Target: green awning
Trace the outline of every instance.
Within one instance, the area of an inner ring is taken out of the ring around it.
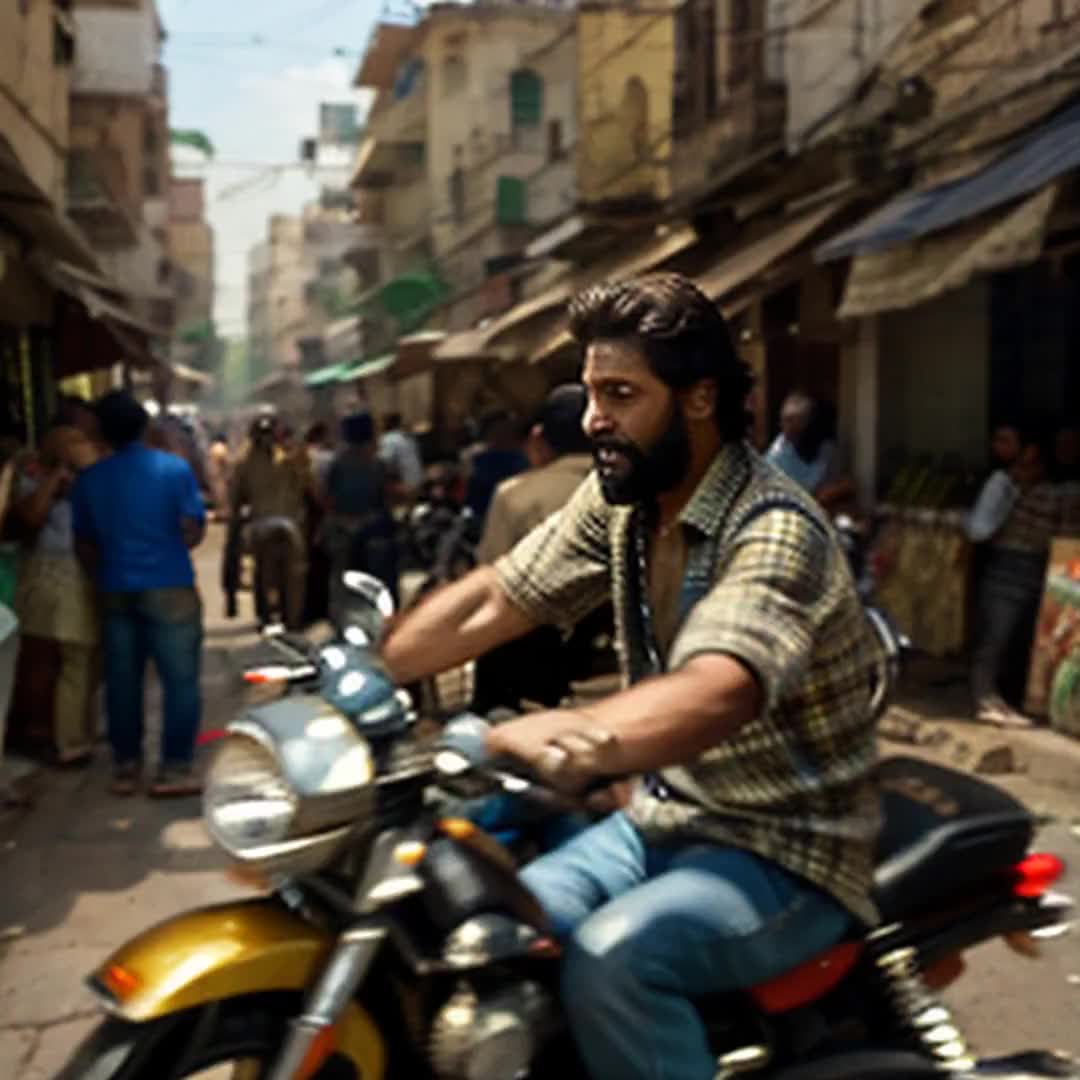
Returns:
[[[346,369],[339,377],[339,381],[344,382],[358,381],[385,372],[393,365],[397,358],[396,352],[391,352],[375,358],[364,360],[348,365],[343,365]]]
[[[402,329],[409,330],[414,328],[427,317],[429,313],[443,301],[448,294],[447,286],[435,275],[427,272],[414,272],[400,275],[384,285],[381,290],[380,299],[385,310],[397,320]]]
[[[316,370],[305,376],[304,385],[308,387],[318,387],[340,380],[341,375],[350,367],[350,362],[329,365]]]

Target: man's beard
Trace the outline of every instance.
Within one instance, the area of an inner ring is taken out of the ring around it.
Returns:
[[[689,437],[681,410],[675,407],[667,427],[655,444],[646,450],[629,440],[612,437],[600,437],[592,440],[593,455],[603,495],[608,504],[615,505],[649,504],[658,496],[673,489],[682,481],[689,467],[690,457]]]

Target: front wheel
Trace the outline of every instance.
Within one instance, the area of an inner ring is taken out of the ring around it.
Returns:
[[[136,1024],[113,1018],[106,1020],[92,1031],[54,1080],[247,1080],[265,1077],[287,1033],[290,1018],[300,1009],[300,999],[268,995],[208,1005],[162,1020]],[[318,1071],[312,1080],[386,1080],[381,1076],[362,1074],[344,1057],[335,1053]]]

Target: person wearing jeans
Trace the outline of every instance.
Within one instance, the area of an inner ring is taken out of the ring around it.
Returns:
[[[163,691],[162,743],[159,767],[149,794],[161,797],[194,794],[200,789],[193,768],[195,742],[201,720],[200,666],[202,642],[202,609],[189,550],[201,541],[205,528],[205,510],[192,469],[182,458],[144,445],[149,416],[129,394],[115,391],[102,399],[97,408],[103,435],[115,452],[80,475],[71,495],[78,556],[94,573],[103,597],[107,729],[114,757],[113,792],[122,796],[134,793],[141,775],[143,755],[143,696],[146,662],[153,659]]]
[[[585,427],[597,466],[566,503],[495,563],[437,591],[397,622],[380,645],[384,668],[403,685],[449,669],[546,624],[569,629],[607,602],[613,604],[625,689],[599,700],[526,714],[483,731],[484,751],[524,762],[545,785],[608,816],[526,867],[521,875],[563,940],[562,993],[564,1008],[589,1076],[597,1080],[713,1080],[718,1066],[693,998],[750,987],[812,960],[847,937],[858,939],[880,919],[871,894],[880,805],[875,781],[874,678],[884,661],[834,531],[812,496],[759,458],[745,441],[750,373],[735,351],[721,310],[688,279],[672,273],[595,285],[570,303],[570,329],[584,354]]]

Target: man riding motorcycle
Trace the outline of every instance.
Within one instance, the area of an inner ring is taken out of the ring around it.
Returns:
[[[744,444],[749,371],[736,354],[719,308],[681,275],[663,274],[590,288],[570,304],[570,329],[584,350],[589,405],[584,422],[597,467],[568,503],[501,560],[438,593],[398,625],[383,646],[385,663],[402,683],[449,668],[549,622],[569,626],[612,597],[627,689],[583,710],[559,709],[533,714],[492,729],[488,750],[524,759],[566,793],[583,793],[600,779],[612,782],[603,798],[623,807],[525,870],[523,877],[566,940],[563,989],[567,1014],[591,1075],[604,1080],[711,1080],[716,1068],[690,997],[748,986],[795,968],[877,917],[870,895],[874,840],[879,824],[870,674],[881,660],[842,553],[817,505]],[[617,778],[637,776],[625,804]]]

